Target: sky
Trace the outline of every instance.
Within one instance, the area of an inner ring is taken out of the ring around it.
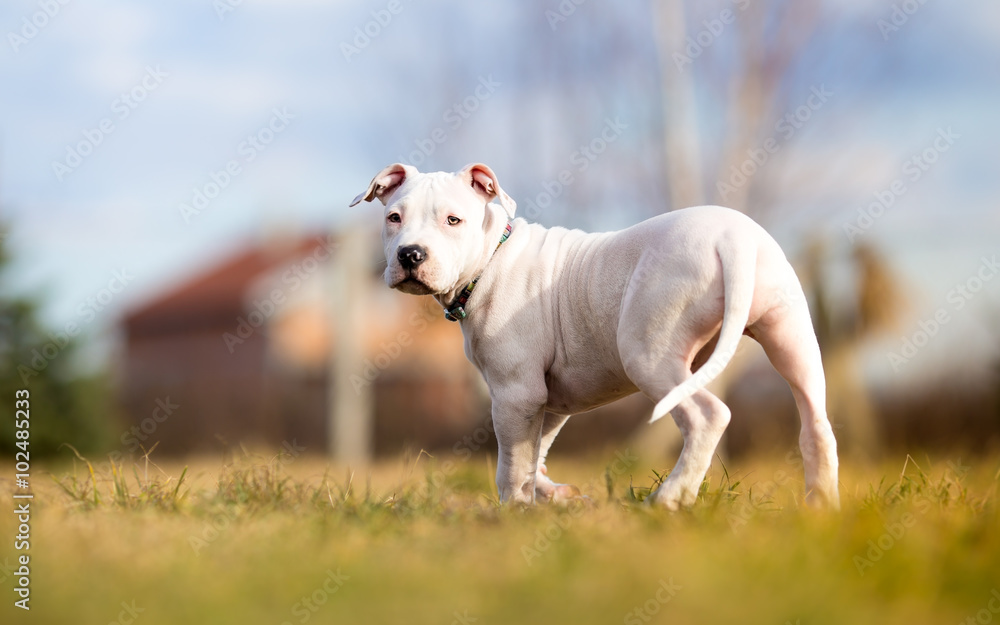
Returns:
[[[179,0],[164,2],[11,0],[0,12],[0,215],[15,262],[0,289],[41,295],[45,321],[56,329],[80,322],[87,335],[104,341],[122,313],[219,261],[245,244],[271,237],[377,221],[370,206],[346,206],[380,168],[399,160],[420,161],[420,167],[453,170],[475,160],[490,164],[523,211],[563,169],[576,167],[571,156],[617,119],[627,128],[586,170],[573,171],[581,181],[532,218],[546,224],[599,229],[620,228],[666,209],[655,200],[663,184],[651,155],[662,133],[648,3],[565,3],[546,1],[529,10],[501,2],[260,0]],[[1000,251],[1000,122],[1000,6],[988,0],[952,5],[936,0],[900,2],[845,0],[822,5],[835,20],[824,21],[804,51],[807,69],[791,83],[790,102],[806,101],[814,86],[832,93],[766,166],[781,190],[774,201],[784,207],[765,225],[791,251],[817,223],[845,250],[855,240],[872,240],[884,250],[910,297],[910,318],[876,350],[896,350],[942,308],[953,315],[910,370],[931,372],[939,355],[960,344],[981,358],[997,353],[1000,280],[988,281],[959,311],[949,294],[979,273],[983,260]],[[726,93],[698,87],[701,131],[711,140],[717,136]],[[738,14],[743,0],[689,4],[689,33],[697,34],[728,8]],[[888,192],[893,201],[868,224],[862,213]],[[728,33],[714,39],[714,53],[726,50]],[[695,58],[686,72],[707,71]]]

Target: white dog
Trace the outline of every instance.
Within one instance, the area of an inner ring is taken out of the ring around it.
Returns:
[[[547,229],[514,216],[516,203],[503,191],[490,167],[475,163],[456,173],[421,173],[411,166],[396,163],[380,171],[351,205],[378,198],[385,206],[382,236],[387,264],[384,277],[389,286],[410,294],[430,294],[445,307],[446,316],[461,323],[467,356],[481,371],[490,389],[493,421],[499,445],[496,481],[501,501],[567,498],[580,491],[551,481],[543,465],[549,448],[568,417],[639,391],[656,402],[652,421],[671,413],[683,435],[684,445],[677,464],[650,499],[673,510],[693,503],[730,416],[728,406],[703,388],[727,365],[744,333],[761,343],[770,361],[792,388],[801,420],[800,445],[804,463],[807,500],[835,507],[839,506],[836,443],[826,412],[824,376],[820,353],[801,286],[778,244],[757,224],[741,213],[712,205],[668,212],[622,231],[593,234],[559,228]]]

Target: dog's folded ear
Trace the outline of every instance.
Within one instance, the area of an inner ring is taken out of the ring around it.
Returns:
[[[487,165],[476,163],[467,166],[457,174],[466,179],[473,189],[478,193],[488,202],[496,198],[508,215],[509,219],[513,219],[516,211],[516,202],[506,194],[500,186],[494,173]]]
[[[373,178],[366,191],[354,198],[349,206],[353,207],[362,201],[371,201],[376,197],[385,205],[388,197],[403,183],[407,176],[417,172],[412,166],[396,163],[386,167]]]

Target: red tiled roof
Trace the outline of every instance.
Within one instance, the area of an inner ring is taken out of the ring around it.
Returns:
[[[245,293],[251,282],[263,273],[328,243],[325,236],[311,236],[289,244],[275,247],[259,246],[239,253],[215,267],[168,291],[125,316],[124,325],[129,336],[166,333],[180,330],[217,327],[220,323],[230,325],[243,311]]]

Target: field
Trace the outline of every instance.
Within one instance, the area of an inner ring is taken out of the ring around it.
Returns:
[[[144,462],[124,467],[75,459],[36,472],[31,534],[31,612],[14,609],[15,516],[0,516],[3,600],[0,623],[174,624],[183,623],[458,623],[765,623],[782,624],[990,622],[1000,618],[1000,523],[997,512],[999,457],[892,457],[879,466],[846,465],[841,472],[843,510],[836,514],[803,507],[801,467],[794,453],[714,465],[693,510],[672,514],[640,503],[658,476],[628,451],[611,451],[586,460],[553,459],[551,475],[580,485],[590,500],[571,506],[499,507],[492,486],[493,458],[482,456],[464,460],[415,454],[352,475],[317,458],[248,454],[229,462],[202,459],[185,464]],[[0,485],[8,502],[14,485],[5,479]]]

